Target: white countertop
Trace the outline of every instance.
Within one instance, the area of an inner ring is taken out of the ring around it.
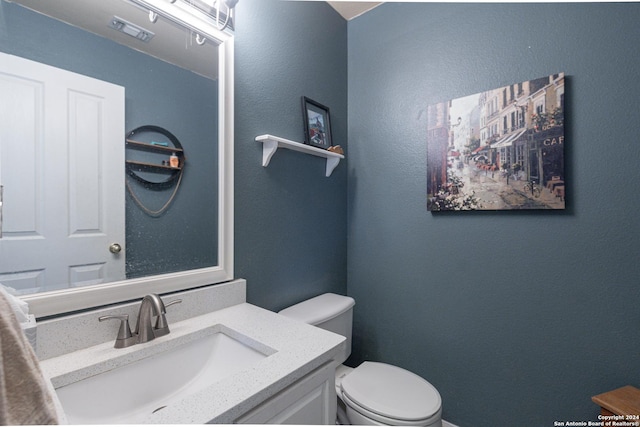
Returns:
[[[193,338],[194,332],[220,325],[237,332],[251,341],[251,345],[259,349],[264,345],[263,352],[269,356],[255,363],[248,368],[221,380],[202,390],[146,418],[141,422],[156,424],[220,423],[231,424],[240,416],[320,366],[334,358],[337,353],[344,350],[345,337],[296,321],[247,303],[243,303],[213,312],[170,324],[171,333],[148,343],[139,344],[123,349],[113,349],[113,341],[41,361],[41,366],[46,377],[50,379],[54,387],[58,388],[82,379],[144,358]]]

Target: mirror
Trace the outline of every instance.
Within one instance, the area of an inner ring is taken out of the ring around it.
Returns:
[[[66,283],[26,285],[23,289],[36,291],[21,297],[29,303],[31,313],[41,317],[139,298],[150,292],[163,293],[226,281],[233,278],[233,38],[230,33],[218,30],[214,19],[191,6],[191,1],[141,0],[60,0],[45,2],[38,0],[1,0],[0,5],[0,53],[16,56],[106,82],[109,95],[124,87],[124,124],[104,127],[124,130],[109,139],[127,160],[142,155],[125,143],[125,134],[146,125],[160,127],[175,136],[184,150],[180,155],[182,176],[179,185],[160,186],[143,184],[125,173],[124,162],[116,161],[120,172],[118,177],[100,182],[102,174],[95,174],[102,190],[86,189],[89,179],[80,180],[84,188],[68,201],[91,206],[102,203],[106,213],[96,214],[98,221],[110,216],[111,203],[104,203],[98,195],[116,186],[125,201],[126,235],[123,241],[107,240],[99,246],[106,252],[117,243],[122,250],[108,255],[125,261],[125,272],[108,277],[87,267],[64,271],[72,279]],[[4,187],[4,232],[0,244],[0,271],[11,272],[13,267],[6,266],[9,250],[2,246],[17,236],[6,228],[11,216],[8,170],[7,144],[0,139],[0,178]],[[162,134],[152,132],[133,136],[145,143],[173,146]],[[56,198],[64,190],[39,177],[33,187]],[[145,177],[145,181],[162,181],[175,174],[137,169],[135,175]],[[134,25],[120,33],[109,27],[115,17]],[[154,34],[148,43],[138,39],[137,26]],[[170,200],[169,209],[158,215],[149,215],[136,201],[155,212]],[[44,252],[59,257],[69,251],[55,245]],[[172,155],[161,150],[143,155],[158,159]],[[91,169],[92,162],[77,161],[78,167],[60,168],[74,171],[81,167]],[[99,234],[89,227],[76,227],[86,234]],[[76,120],[82,129],[88,120]],[[82,148],[72,153],[81,159]],[[76,27],[88,25],[91,33]],[[33,253],[22,258],[40,257]]]

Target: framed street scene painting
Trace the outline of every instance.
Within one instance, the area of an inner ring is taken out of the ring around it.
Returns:
[[[541,209],[564,209],[566,193],[564,166],[564,120],[565,114],[564,91],[564,72],[530,80],[429,106],[427,112],[427,207],[429,211]]]
[[[332,140],[329,108],[322,105],[306,97],[302,97],[302,104],[304,121],[305,135],[305,143],[315,147],[327,149],[332,146]]]

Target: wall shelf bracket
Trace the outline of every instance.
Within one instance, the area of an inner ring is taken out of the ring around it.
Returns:
[[[344,155],[335,153],[308,145],[267,134],[255,137],[255,141],[263,143],[263,153],[262,166],[267,167],[278,148],[284,148],[324,158],[326,159],[326,169],[325,176],[329,177],[342,159],[344,159]]]

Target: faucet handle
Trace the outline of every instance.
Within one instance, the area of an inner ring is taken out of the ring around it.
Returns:
[[[114,345],[115,348],[124,348],[132,345],[136,343],[135,337],[132,333],[130,327],[128,319],[129,317],[127,313],[122,315],[108,315],[99,317],[98,319],[101,323],[106,320],[116,319],[121,321],[118,333],[117,338]]]
[[[157,316],[157,318],[154,329],[154,333],[156,337],[158,337],[166,335],[170,332],[166,318],[165,313],[163,312]],[[164,304],[165,309],[170,306],[176,304],[181,303],[183,299],[178,299]]]
[[[181,303],[182,301],[182,299],[178,299],[174,300],[165,304],[165,308],[175,304]]]
[[[175,299],[172,301],[170,301],[164,305],[164,308],[166,308],[175,304],[179,304],[183,301],[180,299]]]

